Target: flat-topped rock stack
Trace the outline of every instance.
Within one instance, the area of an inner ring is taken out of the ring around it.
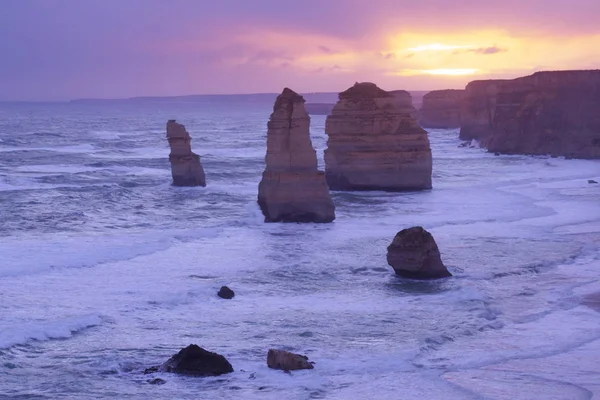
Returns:
[[[328,136],[328,147],[325,151],[326,174],[327,182],[332,190],[372,190],[395,191],[431,189],[432,158],[429,140],[427,134],[394,95],[381,89],[372,83],[365,82],[356,84],[347,90],[339,94],[339,100],[326,121],[326,132]]]
[[[277,98],[268,124],[267,141],[266,167],[259,185],[258,203],[267,222],[332,222],[335,218],[334,205],[323,172],[318,170],[316,152],[312,145],[309,129],[310,119],[304,107],[304,98],[286,87]]]
[[[405,90],[396,90],[392,91],[387,92],[391,94],[396,98],[397,102],[398,100],[399,105],[404,111],[409,113],[413,118],[417,119],[418,112],[416,108],[414,107],[411,94]]]
[[[488,151],[511,154],[523,154],[564,156],[568,158],[600,159],[600,70],[581,70],[579,71],[548,71],[538,72],[532,75],[507,81],[498,86],[495,104],[495,113],[493,119],[493,133],[487,146]]]
[[[178,186],[206,186],[205,175],[199,156],[191,151],[191,138],[184,125],[178,123],[174,120],[169,120],[166,125],[167,137],[170,147],[169,159],[171,164],[171,168],[173,181],[173,185]]]
[[[423,98],[422,108],[419,111],[419,122],[422,127],[427,128],[446,129],[459,128],[461,125],[461,108],[464,94],[464,90],[457,90],[450,89],[446,90],[435,90],[427,93]]]

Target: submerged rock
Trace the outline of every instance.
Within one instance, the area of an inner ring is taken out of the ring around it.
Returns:
[[[162,379],[158,378],[154,378],[156,379],[150,379],[146,381],[150,384],[157,385],[162,385],[166,383],[166,381]]]
[[[285,351],[284,350],[270,349],[267,356],[267,364],[269,368],[287,371],[306,369],[314,369],[313,363],[308,361],[308,357],[301,355]]]
[[[147,369],[144,373],[161,372],[167,372],[193,376],[216,376],[233,372],[233,368],[224,356],[206,350],[194,344],[191,344],[172,357],[160,366]]]
[[[172,171],[173,185],[178,186],[206,186],[205,175],[199,156],[191,151],[191,138],[184,125],[178,123],[174,120],[169,120],[166,127],[167,131],[167,136],[171,150],[169,157]]]
[[[592,184],[597,184],[598,182],[594,180],[591,179],[587,181],[589,182],[587,183]]]
[[[419,226],[405,229],[397,233],[392,242],[387,249],[387,262],[394,270],[397,275],[407,278],[416,279],[435,279],[453,276],[442,263],[440,252],[437,245],[432,235],[423,228]]]
[[[323,173],[317,169],[317,157],[310,138],[309,127],[310,119],[304,107],[304,98],[286,87],[278,97],[268,123],[267,142],[266,167],[259,185],[258,202],[266,222],[312,222],[323,223],[332,222],[335,218],[335,208]]]
[[[326,122],[326,131],[328,139],[325,157],[327,182],[332,190],[377,190],[392,191],[431,189],[432,159],[430,144],[426,133],[395,96],[368,82],[359,83],[339,94],[339,100]]]
[[[232,299],[235,295],[234,291],[229,288],[226,286],[222,286],[217,294],[220,297],[224,299]]]

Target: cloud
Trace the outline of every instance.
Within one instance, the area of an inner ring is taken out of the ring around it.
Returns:
[[[479,48],[468,50],[468,51],[473,53],[485,55],[498,54],[496,53],[506,52],[507,50],[496,46],[492,46],[490,47]]]
[[[317,47],[319,48],[318,49],[324,53],[328,54],[332,54],[335,52],[332,49],[326,46],[321,45]]]

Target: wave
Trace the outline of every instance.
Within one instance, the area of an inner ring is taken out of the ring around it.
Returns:
[[[26,344],[32,341],[46,341],[56,339],[67,339],[71,337],[76,333],[85,329],[101,325],[103,321],[99,315],[84,315],[82,316],[74,317],[56,321],[25,322],[12,323],[13,327],[4,327],[0,332],[0,349],[7,349],[16,345],[21,345]]]

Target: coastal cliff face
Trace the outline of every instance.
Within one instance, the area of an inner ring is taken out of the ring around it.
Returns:
[[[392,191],[431,189],[432,158],[429,140],[426,133],[393,95],[379,88],[373,83],[359,83],[339,94],[339,100],[326,121],[326,132],[328,136],[328,147],[325,151],[326,175],[329,186],[332,190],[377,190]]]
[[[323,172],[318,170],[316,153],[311,143],[309,129],[310,119],[304,107],[304,98],[286,87],[277,98],[268,124],[267,141],[266,167],[259,185],[258,202],[265,218],[265,222],[332,222],[335,218],[334,205]]]
[[[497,87],[493,125],[493,134],[487,146],[490,152],[514,154],[532,154],[562,156],[573,158],[600,158],[600,70],[589,70],[585,71],[546,71],[504,82]]]
[[[437,90],[429,92],[423,98],[422,108],[419,111],[419,122],[422,127],[427,128],[448,129],[461,127],[461,108],[464,95],[464,90],[452,90]]]
[[[171,165],[173,185],[178,186],[206,186],[205,175],[199,156],[191,151],[191,138],[184,125],[178,123],[174,120],[169,120],[166,125],[167,135],[170,147],[170,153],[169,158]]]
[[[493,124],[495,113],[496,96],[500,87],[506,80],[481,80],[470,82],[465,89],[461,106],[461,121],[459,138],[468,141],[475,139],[485,145],[493,133]]]

